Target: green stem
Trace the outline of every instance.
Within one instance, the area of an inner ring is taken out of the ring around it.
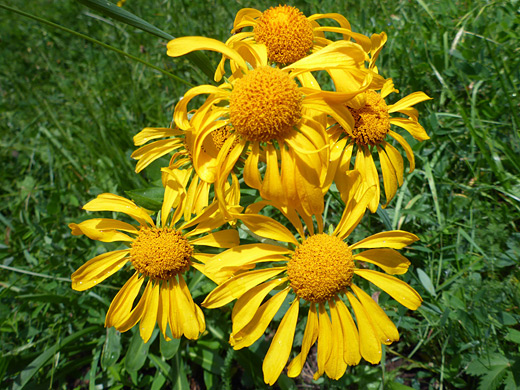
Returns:
[[[171,73],[152,64],[141,59],[109,45],[88,36],[69,29],[60,25],[54,23],[47,20],[14,8],[7,6],[3,4],[0,4],[0,7],[23,16],[30,18],[39,22],[56,28],[77,36],[84,39],[99,45],[105,48],[113,51],[158,71],[166,75],[175,80],[185,84],[191,87],[195,87],[193,84]]]

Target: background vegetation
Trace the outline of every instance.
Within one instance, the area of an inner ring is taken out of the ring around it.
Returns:
[[[132,136],[146,126],[169,126],[174,106],[188,87],[159,72],[78,37],[0,8],[0,227],[0,388],[20,389],[176,388],[181,389],[264,388],[260,364],[269,342],[262,339],[249,350],[233,351],[227,344],[229,312],[214,310],[208,317],[208,332],[196,342],[165,342],[156,334],[146,346],[133,330],[121,335],[102,326],[108,305],[127,275],[118,275],[90,291],[80,293],[70,290],[70,273],[108,245],[70,236],[67,224],[87,218],[80,206],[103,191],[122,195],[157,179],[157,166],[138,176],[134,172]],[[432,139],[414,146],[418,165],[385,212],[363,219],[363,230],[370,232],[398,228],[419,234],[421,241],[405,254],[413,263],[406,280],[422,294],[425,304],[413,313],[388,300],[384,307],[400,329],[401,340],[386,349],[381,365],[363,364],[350,368],[340,382],[324,378],[312,382],[312,359],[301,377],[293,380],[282,375],[278,388],[425,389],[520,389],[520,272],[518,262],[520,255],[520,93],[520,2],[511,1],[311,0],[289,2],[307,14],[338,12],[348,17],[355,31],[367,33],[386,31],[390,38],[379,59],[380,72],[393,79],[403,95],[420,89],[435,99],[420,106],[420,120]],[[100,15],[76,2],[3,0],[3,4],[16,7],[116,47],[194,83],[209,83],[207,77],[184,60],[165,56],[166,41]],[[156,0],[144,1],[129,0],[123,7],[174,36],[201,35],[226,40],[236,12],[243,7],[265,8],[277,2]],[[213,285],[199,279],[190,286],[198,303]],[[329,220],[333,221],[341,207],[331,202]]]

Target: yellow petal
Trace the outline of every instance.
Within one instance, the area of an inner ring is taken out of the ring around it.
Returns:
[[[157,316],[157,321],[160,330],[164,337],[166,341],[170,341],[171,339],[167,334],[166,329],[167,331],[167,326],[169,322],[169,305],[170,305],[168,288],[167,285],[168,281],[163,281],[159,290],[159,298]]]
[[[380,192],[379,175],[376,168],[371,152],[366,146],[358,147],[354,169],[357,169],[365,179],[367,186],[371,187],[375,185],[376,189],[372,198],[368,205],[369,210],[373,213],[376,212],[380,199]]]
[[[118,230],[129,231],[127,232],[138,233],[138,231],[134,226],[127,223],[112,219],[96,218],[81,222],[80,224],[71,223],[69,226],[72,235],[79,235],[83,234],[91,239],[104,242],[125,241],[133,241],[134,239],[123,233],[116,231]]]
[[[114,325],[118,331],[122,332],[126,332],[134,326],[140,321],[144,314],[144,310],[152,292],[153,284],[151,280],[148,280],[147,284],[143,293],[138,303],[125,318],[122,318],[122,321]]]
[[[173,294],[176,300],[178,310],[177,314],[181,317],[176,320],[179,321],[184,333],[185,337],[189,339],[197,339],[199,335],[199,325],[196,313],[192,303],[188,299],[176,279],[172,279]],[[179,275],[179,278],[182,278],[182,275]]]
[[[247,72],[247,66],[243,58],[234,50],[223,43],[215,39],[203,37],[189,36],[187,37],[183,37],[172,40],[167,44],[167,55],[173,57],[178,57],[197,50],[209,50],[218,52],[231,59],[245,72]]]
[[[344,352],[343,359],[347,365],[357,365],[361,359],[360,350],[359,334],[351,315],[343,301],[337,297],[335,301],[342,328],[344,345],[343,352]]]
[[[409,260],[398,252],[392,249],[373,249],[364,251],[354,256],[354,260],[368,262],[376,265],[383,269],[387,274],[403,274],[407,272],[410,264]]]
[[[132,153],[131,157],[139,161],[136,165],[135,171],[137,174],[153,162],[163,156],[184,146],[180,143],[178,139],[167,139],[153,142],[138,149]]]
[[[262,269],[246,272],[233,277],[214,289],[206,298],[201,305],[207,308],[213,308],[220,307],[238,298],[247,291],[257,285],[277,275],[286,270],[286,267],[271,267],[273,268]]]
[[[298,242],[291,232],[285,227],[278,222],[264,215],[244,214],[240,214],[237,218],[241,220],[253,233],[262,237],[284,242],[289,242],[298,245]]]
[[[97,196],[97,198],[87,203],[83,208],[88,211],[108,211],[121,212],[126,214],[138,221],[142,225],[146,225],[155,226],[153,221],[146,211],[143,208],[139,207],[133,202],[123,197],[108,193],[104,193]]]
[[[131,311],[134,301],[137,296],[144,281],[144,276],[139,277],[139,273],[135,272],[133,276],[128,280],[113,299],[108,310],[105,321],[105,327],[110,327],[114,326],[116,327],[128,317]]]
[[[318,324],[319,329],[318,340],[318,344],[317,359],[318,369],[313,377],[315,381],[324,374],[325,370],[326,364],[330,357],[333,346],[332,332],[330,320],[323,303],[319,303],[319,309]]]
[[[155,283],[153,286],[151,291],[145,302],[145,305],[143,309],[143,315],[140,322],[139,329],[141,337],[146,344],[149,340],[155,327],[155,324],[157,320],[157,315],[159,304],[159,299],[160,283]]]
[[[285,204],[284,200],[285,198],[281,181],[280,173],[279,169],[277,152],[272,143],[267,143],[266,162],[266,168],[263,182],[260,191],[260,195],[262,198],[270,200],[278,204]]]
[[[380,342],[386,345],[388,345],[395,341],[399,341],[399,334],[397,329],[393,323],[388,317],[381,307],[365,292],[353,284],[352,283],[351,287],[365,310],[379,337]]]
[[[380,95],[383,99],[387,97],[389,94],[394,92],[398,93],[399,92],[397,89],[396,90],[393,82],[394,81],[390,78],[385,81],[385,82],[382,89],[381,90]]]
[[[404,118],[396,117],[390,119],[390,124],[396,125],[402,127],[412,135],[417,141],[422,141],[430,139],[430,138],[424,129],[418,121],[410,119]]]
[[[381,343],[376,336],[376,333],[370,320],[360,302],[349,292],[347,292],[348,299],[354,311],[356,318],[359,332],[360,346],[360,352],[362,357],[369,362],[373,364],[379,363],[381,359],[382,353]]]
[[[223,230],[208,234],[198,238],[189,241],[191,245],[202,245],[221,248],[228,248],[233,247],[238,245],[240,240],[239,239],[238,231],[234,229],[229,229],[227,230]]]
[[[269,261],[273,258],[277,259],[281,256],[290,254],[293,252],[286,248],[280,246],[268,244],[245,244],[225,251],[214,256],[211,260],[206,263],[206,272],[214,273],[225,267],[233,268],[242,266],[257,261]]]
[[[288,366],[287,373],[288,377],[295,377],[300,375],[307,357],[309,351],[312,346],[316,341],[318,337],[318,318],[315,304],[311,302],[310,306],[305,330],[302,343],[301,351],[291,362]]]
[[[71,275],[72,284],[72,288],[77,291],[84,291],[100,283],[123,267],[128,261],[129,248],[128,249],[106,252],[91,259],[82,266]]]
[[[416,291],[406,283],[394,277],[376,271],[365,269],[363,270],[359,269],[355,269],[355,274],[364,278],[383,290],[398,302],[404,306],[412,310],[416,310],[421,305],[422,299]]]
[[[393,198],[394,197],[398,187],[398,184],[395,171],[390,161],[388,156],[385,151],[381,147],[377,146],[383,178],[385,192],[386,202],[383,208],[386,207]]]
[[[413,172],[413,171],[415,167],[415,160],[413,152],[410,146],[406,140],[399,134],[389,130],[388,135],[389,135],[399,142],[399,143],[403,148],[404,149],[410,164],[409,173]]]
[[[169,295],[169,300],[170,304],[169,309],[169,323],[173,338],[177,339],[182,337],[183,333],[183,322],[182,320],[179,306],[177,302],[177,296],[178,288],[174,288],[174,284],[177,284],[177,280],[175,278],[168,280],[168,288],[167,292]]]
[[[253,188],[257,189],[261,188],[261,179],[260,174],[258,170],[259,152],[259,143],[253,143],[251,152],[246,160],[243,174],[244,180],[247,185]]]
[[[394,147],[387,142],[383,142],[382,144],[395,171],[397,179],[400,187],[403,183],[404,169],[404,164],[403,159],[399,151]]]
[[[350,37],[355,39],[358,44],[362,46],[364,50],[368,52],[372,45],[371,39],[365,36],[365,35],[353,32],[349,29],[334,27],[326,26],[314,29],[314,31],[318,31],[338,33],[343,34],[345,40]]]
[[[250,346],[260,338],[273,318],[280,308],[287,296],[290,289],[288,286],[287,288],[279,292],[262,305],[257,311],[253,319],[249,322],[247,326],[237,333],[232,333],[230,336],[230,343],[235,350]]]
[[[420,240],[417,236],[411,233],[405,231],[397,230],[392,231],[377,233],[366,238],[350,246],[351,249],[372,248],[386,248],[401,249],[408,245],[412,244],[414,242]]]
[[[268,350],[265,356],[262,367],[264,375],[264,380],[268,385],[272,385],[276,382],[288,360],[292,347],[299,310],[299,300],[296,298],[284,316],[275,334]]]
[[[423,101],[429,100],[433,99],[424,93],[419,91],[420,92],[415,92],[401,99],[394,104],[388,107],[388,112],[391,113],[396,112],[401,110],[412,106]]]
[[[331,353],[325,367],[325,372],[329,378],[337,380],[343,376],[346,370],[347,366],[346,362],[344,360],[344,337],[342,325],[339,315],[337,306],[335,305],[334,300],[330,300],[329,305],[331,316],[331,320],[332,340],[335,340],[332,344]]]
[[[166,128],[155,128],[147,127],[133,137],[134,145],[139,146],[144,144],[152,140],[160,138],[166,138],[178,136],[183,134],[184,132],[178,129]]]
[[[199,326],[198,328],[200,333],[205,332],[205,320],[204,315],[200,308],[194,302],[185,280],[183,276],[179,274],[179,284],[180,288],[186,299],[188,303],[193,309]]]
[[[252,319],[266,296],[275,288],[289,279],[285,278],[279,278],[258,285],[250,289],[238,298],[233,308],[232,315],[232,327],[233,333],[237,333],[247,325]]]

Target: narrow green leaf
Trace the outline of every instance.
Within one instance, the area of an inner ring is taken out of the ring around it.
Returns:
[[[158,37],[168,40],[174,39],[175,37],[156,27],[128,11],[106,0],[76,0],[80,3],[92,9],[112,18],[142,30]],[[185,55],[189,60],[212,80],[214,71],[208,58],[202,52],[195,52]]]
[[[100,356],[101,352],[98,348],[95,352],[94,357],[92,360],[90,369],[89,374],[89,390],[96,390],[96,382],[95,382],[97,371]]]
[[[437,295],[431,279],[422,269],[418,268],[417,271],[418,276],[423,286],[431,295],[435,296]]]
[[[116,363],[120,356],[122,347],[121,346],[120,333],[113,327],[106,329],[106,336],[102,354],[101,359],[101,365],[104,370]]]
[[[125,357],[125,369],[129,372],[136,372],[141,369],[147,359],[149,347],[153,342],[158,333],[158,329],[155,329],[148,343],[144,343],[139,333],[138,329],[136,329]]]
[[[180,354],[176,354],[173,360],[172,365],[172,374],[174,378],[176,378],[173,384],[172,388],[179,390],[190,390],[190,386],[187,378],[184,366],[184,362],[180,356]]]
[[[190,348],[189,355],[190,359],[199,365],[205,370],[209,371],[215,374],[220,374],[224,361],[218,354],[218,349],[212,349],[202,346],[199,344]]]
[[[177,352],[180,344],[180,339],[173,339],[169,341],[166,341],[161,332],[160,337],[160,348],[161,354],[164,358],[168,360],[174,357]]]

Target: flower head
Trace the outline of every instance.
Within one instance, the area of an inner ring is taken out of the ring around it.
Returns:
[[[211,232],[225,223],[215,204],[209,206],[200,214],[181,223],[180,221],[189,198],[181,185],[183,178],[175,175],[183,173],[178,171],[166,172],[165,191],[160,223],[155,223],[146,210],[127,199],[113,194],[102,194],[85,205],[84,209],[90,211],[108,211],[125,213],[137,222],[138,226],[114,219],[96,218],[87,220],[78,224],[74,223],[69,224],[73,235],[85,235],[91,239],[107,242],[121,242],[129,244],[129,248],[117,250],[99,255],[90,260],[72,274],[72,288],[78,291],[83,291],[100,283],[129,263],[134,272],[113,300],[106,315],[105,327],[115,326],[121,332],[127,331],[138,323],[141,336],[146,343],[150,338],[157,322],[166,340],[170,339],[167,333],[168,324],[174,338],[179,338],[183,335],[190,339],[196,339],[205,329],[204,315],[198,305],[194,303],[185,281],[191,267],[203,272],[204,253],[197,252],[197,246],[202,245],[223,248],[228,248],[238,244],[238,234],[234,229]],[[136,305],[133,304],[146,280],[146,286]]]
[[[273,240],[291,243],[294,248],[269,244],[252,244],[237,246],[217,255],[206,263],[205,271],[219,274],[224,281],[206,297],[203,307],[216,308],[236,300],[232,314],[233,327],[230,342],[234,349],[248,347],[260,338],[287,298],[291,303],[276,332],[263,362],[264,381],[271,385],[275,383],[288,360],[291,353],[296,326],[300,318],[299,312],[302,307],[308,307],[307,320],[300,353],[287,365],[288,375],[294,377],[300,374],[311,347],[317,342],[317,359],[318,369],[314,376],[315,380],[324,374],[338,380],[345,372],[347,365],[357,365],[362,357],[371,363],[379,363],[382,355],[381,344],[390,344],[400,338],[396,327],[377,303],[359,287],[360,278],[373,283],[407,308],[414,310],[420,306],[422,299],[414,289],[404,282],[392,276],[406,273],[410,262],[396,251],[418,240],[416,236],[403,230],[378,233],[350,245],[345,241],[361,219],[375,189],[366,187],[359,173],[351,172],[351,192],[342,217],[334,231],[330,235],[307,224],[305,230],[294,210],[287,208],[281,210],[298,232],[299,239],[278,222],[257,213],[267,202],[252,205],[239,218],[254,234]],[[385,272],[368,269],[367,263],[373,264]]]
[[[404,172],[404,166],[403,159],[400,153],[391,143],[387,142],[388,137],[393,138],[403,147],[410,164],[410,172],[414,171],[415,161],[413,152],[407,141],[398,133],[392,130],[392,125],[400,127],[409,132],[419,142],[430,138],[418,121],[418,111],[411,106],[431,98],[422,92],[415,92],[405,97],[394,104],[388,105],[384,100],[391,92],[399,92],[394,87],[393,83],[390,78],[384,85],[381,91],[368,90],[358,95],[355,100],[347,102],[347,109],[344,113],[345,124],[337,124],[328,130],[334,143],[341,146],[343,150],[334,179],[339,190],[343,194],[348,193],[349,182],[346,173],[350,168],[350,161],[356,148],[354,169],[359,170],[369,185],[374,185],[377,189],[374,197],[369,204],[369,209],[375,213],[380,201],[380,184],[379,175],[371,152],[377,149],[382,173],[386,199],[385,208],[393,198],[398,188],[403,184]],[[395,113],[405,114],[408,118],[391,116]]]
[[[245,184],[259,190],[261,196],[282,206],[291,205],[306,215],[320,215],[323,210],[323,193],[326,189],[325,180],[329,160],[329,140],[325,130],[327,114],[341,122],[341,110],[345,110],[344,102],[369,86],[343,93],[322,91],[310,71],[340,69],[344,74],[367,75],[371,72],[364,66],[367,55],[359,45],[345,41],[334,42],[320,51],[282,68],[268,66],[265,46],[253,48],[242,45],[236,50],[216,40],[200,37],[184,37],[168,42],[168,55],[176,57],[195,50],[204,49],[216,51],[231,59],[232,76],[219,86],[202,85],[189,90],[175,108],[174,121],[180,129],[191,131],[194,135],[193,162],[197,172],[202,166],[201,147],[213,131],[224,126],[229,129],[230,135],[213,164],[205,166],[215,176],[215,194],[221,200],[222,188],[239,157],[247,155],[243,172]],[[203,104],[188,121],[188,105],[193,98],[202,94],[209,95]]]

